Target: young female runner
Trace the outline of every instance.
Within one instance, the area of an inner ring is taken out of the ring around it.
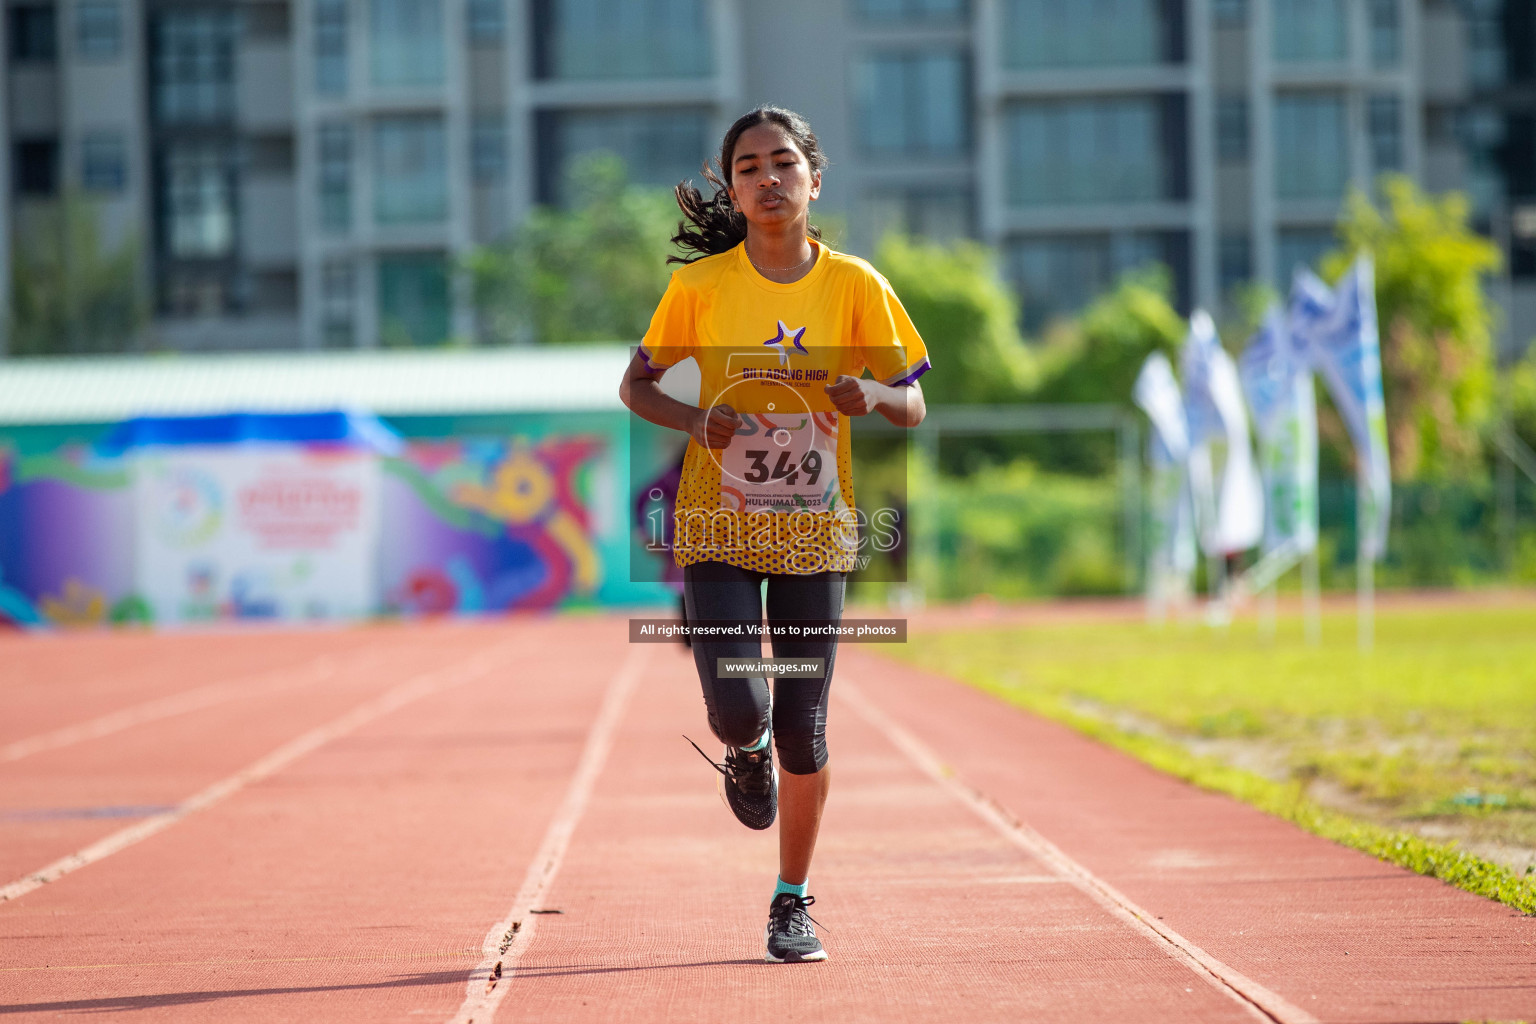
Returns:
[[[711,199],[684,182],[675,192],[686,221],[672,241],[693,255],[675,272],[621,386],[621,398],[639,417],[689,434],[672,536],[676,563],[683,568],[687,617],[691,629],[723,627],[725,635],[694,636],[693,647],[711,729],[725,747],[719,783],[729,808],[749,828],[767,829],[779,815],[780,870],[766,932],[766,959],[777,963],[826,959],[808,913],[807,879],[830,781],[824,730],[847,572],[855,567],[858,546],[848,419],[875,411],[899,427],[917,426],[926,411],[917,378],[930,367],[924,345],[887,281],[862,260],[829,250],[808,220],[808,205],[819,196],[826,159],[804,118],[787,110],[762,106],[737,119],[723,138],[717,169],[705,168]],[[776,677],[771,696],[766,676],[721,677],[721,660],[758,658],[764,583],[769,629],[793,627],[804,640],[772,635],[774,657],[822,661],[812,677]],[[666,369],[692,355],[703,377],[699,408],[669,398],[657,385]],[[783,776],[774,769],[770,738]]]

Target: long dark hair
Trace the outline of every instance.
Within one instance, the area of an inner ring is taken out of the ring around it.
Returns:
[[[693,255],[668,257],[668,262],[686,263],[703,257],[728,251],[746,239],[747,223],[743,215],[733,208],[728,191],[735,148],[741,136],[747,129],[770,122],[786,132],[801,151],[813,171],[822,171],[829,163],[806,119],[796,112],[773,106],[760,106],[738,118],[725,133],[714,167],[707,162],[702,170],[705,181],[714,194],[708,199],[689,181],[680,182],[674,190],[677,203],[685,218],[672,242]],[[822,231],[814,225],[808,225],[807,233],[813,238],[820,240]]]

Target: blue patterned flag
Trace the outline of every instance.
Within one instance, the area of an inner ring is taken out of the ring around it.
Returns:
[[[1278,305],[1269,310],[1260,328],[1239,359],[1238,370],[1253,416],[1265,489],[1265,555],[1284,548],[1299,555],[1315,550],[1318,536],[1318,437],[1312,372],[1303,354],[1296,350]]]
[[[1294,280],[1288,319],[1289,330],[1297,347],[1322,377],[1354,443],[1362,482],[1362,548],[1367,556],[1378,560],[1385,554],[1391,503],[1391,486],[1373,269],[1371,259],[1363,253],[1333,290],[1308,270],[1299,269]]]

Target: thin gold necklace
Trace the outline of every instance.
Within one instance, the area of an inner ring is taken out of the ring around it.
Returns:
[[[768,268],[758,265],[753,259],[743,243],[743,248],[750,263],[760,272],[785,272],[797,269],[816,257],[816,249],[812,246],[810,255],[795,264],[790,266],[777,268]]]

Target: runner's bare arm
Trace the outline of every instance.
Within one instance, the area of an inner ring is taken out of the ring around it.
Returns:
[[[926,406],[920,383],[915,381],[908,385],[894,386],[886,385],[874,380],[842,375],[824,389],[837,409],[845,415],[861,416],[876,410],[894,425],[908,428],[917,426],[926,416]]]
[[[706,410],[692,406],[666,395],[660,388],[659,381],[665,370],[653,371],[637,350],[626,370],[620,386],[620,398],[630,410],[649,422],[689,434],[696,443],[706,448],[725,448],[741,423],[740,416],[729,405],[716,405]]]

